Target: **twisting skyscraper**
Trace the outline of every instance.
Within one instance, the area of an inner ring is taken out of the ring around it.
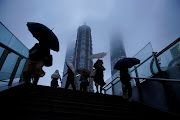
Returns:
[[[73,64],[75,68],[75,69],[82,68],[86,68],[90,70],[94,69],[93,68],[93,63],[92,59],[89,59],[90,55],[92,55],[92,43],[91,32],[91,28],[85,24],[79,27],[77,32],[77,36],[74,52],[74,60]],[[88,88],[87,91],[92,92],[93,92],[93,82],[90,78],[90,83]],[[75,79],[75,85],[78,90],[80,88],[80,84],[79,79]]]

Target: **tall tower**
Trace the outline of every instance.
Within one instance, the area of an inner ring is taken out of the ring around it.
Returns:
[[[90,55],[92,55],[92,43],[91,32],[91,28],[85,24],[81,26],[80,26],[77,31],[77,35],[75,47],[74,52],[74,60],[73,64],[75,69],[82,68],[86,68],[90,70],[94,69],[93,68],[93,63],[92,59],[89,59]],[[88,89],[87,87],[87,91],[92,92],[93,92],[93,82],[91,78],[89,81],[90,83]],[[75,79],[75,85],[78,90],[80,87],[80,83],[79,79]]]
[[[73,42],[69,42],[67,46],[66,54],[65,61],[66,62],[67,61],[71,63],[73,63],[74,55],[74,47],[75,43]],[[63,77],[62,75],[62,83],[61,87],[64,88],[65,88],[67,78],[67,75]],[[67,67],[66,63],[64,63],[64,66],[63,75],[66,73],[68,68]],[[69,88],[71,87],[72,88],[70,85]]]
[[[111,64],[111,75],[115,77],[119,77],[119,74],[116,75],[113,75],[118,71],[113,69],[113,68],[117,61],[125,57],[126,57],[126,55],[124,47],[123,41],[120,35],[118,34],[113,34],[113,35],[110,41],[110,50]]]

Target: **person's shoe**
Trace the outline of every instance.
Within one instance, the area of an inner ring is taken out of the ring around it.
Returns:
[[[122,97],[123,97],[124,100],[126,97],[126,95],[124,93]]]

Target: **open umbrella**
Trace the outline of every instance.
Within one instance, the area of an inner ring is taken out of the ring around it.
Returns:
[[[126,68],[130,68],[134,66],[135,65],[140,63],[140,60],[136,58],[124,58],[116,62],[115,67],[114,65],[114,69],[121,70],[119,69]]]
[[[66,63],[67,67],[69,67],[75,74],[75,69],[73,65],[71,65],[73,64],[67,61]]]
[[[39,42],[40,45],[44,45],[49,47],[51,49],[58,52],[59,50],[59,43],[58,39],[54,33],[53,33],[51,29],[50,29],[44,25],[39,23],[32,22],[28,22],[27,25],[27,26],[29,30],[32,34]]]
[[[102,58],[108,54],[104,52],[101,53],[99,53],[91,55],[89,58],[93,59],[96,58],[97,59]]]
[[[79,68],[75,71],[79,74],[82,74],[83,72],[87,73],[88,76],[90,76],[91,71],[85,68]]]

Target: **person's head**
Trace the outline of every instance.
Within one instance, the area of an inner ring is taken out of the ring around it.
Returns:
[[[102,65],[103,63],[103,61],[102,60],[98,60],[98,64]]]
[[[55,73],[59,73],[59,70],[56,70]]]

